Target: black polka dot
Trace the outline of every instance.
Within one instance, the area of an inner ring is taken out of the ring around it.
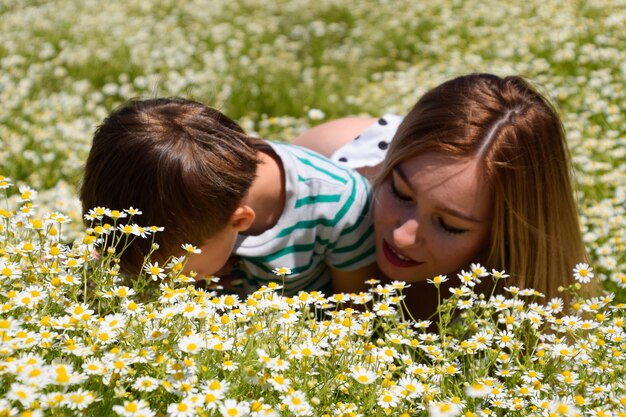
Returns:
[[[388,149],[389,143],[385,141],[382,141],[378,143],[378,145],[379,149],[384,150]]]
[[[380,118],[378,121],[378,124],[383,125],[383,126],[388,124],[388,123],[384,118]]]
[[[349,160],[345,157],[342,157],[338,159],[340,162],[344,162],[344,163],[348,161]]]
[[[356,137],[355,136],[354,140],[358,140],[360,137],[360,135]]]

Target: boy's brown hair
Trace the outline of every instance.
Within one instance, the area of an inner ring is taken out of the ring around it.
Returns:
[[[178,98],[161,98],[129,101],[109,114],[95,132],[92,145],[86,164],[80,195],[84,214],[94,207],[104,207],[116,210],[136,207],[144,213],[133,221],[146,226],[164,226],[164,231],[156,234],[155,241],[161,246],[152,259],[164,261],[170,256],[182,253],[181,244],[190,243],[200,246],[203,242],[223,228],[248,191],[256,175],[258,160],[253,141],[236,123],[217,110],[197,102]],[[150,249],[150,239],[137,239],[124,253],[121,260],[122,270],[137,273]]]

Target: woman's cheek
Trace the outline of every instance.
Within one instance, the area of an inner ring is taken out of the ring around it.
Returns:
[[[389,206],[389,202],[381,196],[375,195],[374,205],[373,210],[374,210],[373,215],[375,226],[378,224],[382,224],[389,221],[391,209]]]

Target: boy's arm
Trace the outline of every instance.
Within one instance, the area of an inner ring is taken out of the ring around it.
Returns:
[[[337,268],[330,267],[333,290],[336,293],[357,293],[367,291],[370,287],[364,282],[379,275],[376,263],[371,264],[358,269],[349,271],[335,269]]]

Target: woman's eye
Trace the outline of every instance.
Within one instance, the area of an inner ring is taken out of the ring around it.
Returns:
[[[467,231],[466,229],[456,228],[448,225],[443,219],[439,218],[438,222],[441,228],[445,231],[450,234],[456,235],[461,234]]]
[[[399,200],[405,202],[411,201],[412,197],[405,194],[404,194],[398,190],[393,179],[390,182],[390,188],[392,192],[393,195]]]

